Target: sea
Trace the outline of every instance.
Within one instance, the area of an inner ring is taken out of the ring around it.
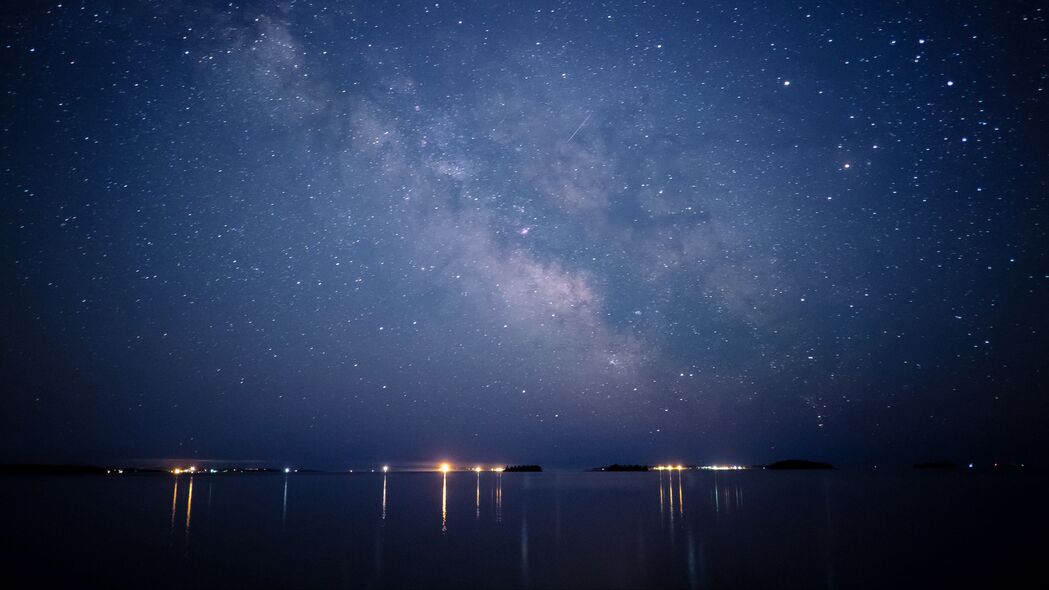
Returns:
[[[655,588],[1049,588],[1045,564],[1049,542],[1046,473],[956,470],[731,471],[482,473],[450,472],[20,476],[0,476],[3,574],[8,588]]]

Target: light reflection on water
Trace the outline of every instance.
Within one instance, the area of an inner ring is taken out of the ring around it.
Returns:
[[[193,476],[190,476],[188,488],[188,494],[186,506],[186,511],[185,530],[188,536],[190,528],[192,511],[193,493],[193,487],[194,481]]]
[[[664,496],[663,475],[663,471],[658,471],[659,481],[659,498],[660,518],[661,523],[664,515]]]
[[[170,517],[170,527],[172,538],[173,538],[175,523],[177,505],[178,491],[178,486],[179,480],[178,476],[175,476],[174,481]]]
[[[387,475],[385,472],[383,475],[382,498],[381,507],[382,507],[381,516],[382,520],[386,520],[387,508]]]
[[[679,508],[679,512],[683,517],[684,511],[684,497],[682,481],[683,472],[678,471],[678,486]]]
[[[193,493],[194,489],[194,478],[192,475],[188,476],[188,481],[182,480],[183,476],[177,475],[173,477],[171,507],[170,506],[169,540],[169,545],[173,546],[175,542],[176,522],[179,510],[179,487],[186,487],[185,514],[185,518],[183,530],[183,536],[187,552],[188,550],[189,535],[192,521]]]
[[[1034,526],[1040,519],[1024,489],[970,484],[950,477],[894,480],[843,474],[666,472],[654,473],[597,474],[581,473],[510,474],[451,472],[436,481],[431,474],[186,476],[51,480],[31,485],[9,478],[0,487],[0,506],[20,506],[4,514],[10,538],[21,540],[6,552],[12,564],[41,562],[35,551],[50,551],[72,566],[104,568],[114,574],[158,575],[189,584],[206,574],[210,585],[327,587],[331,586],[612,587],[854,586],[873,575],[885,582],[914,567],[932,565],[948,571],[961,554],[982,567],[1007,571],[1032,544],[1019,544],[1017,526]],[[892,550],[868,542],[870,537],[893,539]],[[61,486],[74,484],[85,490],[70,497]],[[874,560],[881,566],[874,574],[859,567]],[[440,526],[435,525],[435,500],[440,502]],[[63,522],[66,526],[41,528],[40,522]],[[207,486],[206,502],[199,501],[200,485]],[[53,576],[64,570],[39,568]]]
[[[446,471],[445,473],[442,473],[442,492],[441,507],[442,533],[447,533],[447,481],[448,475]]]
[[[282,509],[282,526],[286,526],[287,516],[288,485],[289,474],[285,471],[284,478],[283,492]]]
[[[500,523],[502,522],[503,505],[502,487],[502,480],[503,474],[501,472],[496,473],[495,494],[495,522]]]
[[[723,474],[714,471],[711,493],[712,501],[716,516],[727,515],[742,510],[743,498],[742,488],[738,474],[729,473]]]

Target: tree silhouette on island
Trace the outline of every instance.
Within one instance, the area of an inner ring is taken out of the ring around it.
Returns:
[[[647,465],[617,464],[612,464],[607,466],[594,468],[590,471],[621,472],[645,472],[649,471],[649,467]]]
[[[506,472],[542,472],[541,466],[537,465],[507,465],[503,471]]]

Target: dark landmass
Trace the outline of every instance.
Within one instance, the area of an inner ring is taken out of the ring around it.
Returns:
[[[913,464],[913,469],[954,469],[958,467],[955,463],[946,461],[932,461],[930,462],[926,462]]]
[[[805,460],[799,460],[793,459],[789,460],[778,461],[765,466],[766,469],[775,470],[802,470],[825,469],[836,469],[832,464]]]
[[[49,465],[23,464],[21,465],[8,465],[0,466],[0,474],[11,475],[78,475],[105,474],[106,470],[97,466],[69,465]]]
[[[649,467],[646,465],[636,465],[626,464],[622,465],[618,464],[612,464],[607,466],[594,468],[590,470],[592,471],[621,472],[645,472],[649,471]]]
[[[0,475],[89,475],[124,474],[155,474],[168,473],[164,470],[129,467],[102,467],[90,465],[53,465],[31,464],[20,464],[18,465],[0,465]]]
[[[508,465],[504,468],[504,472],[542,472],[541,466],[537,465]]]
[[[177,473],[172,469],[113,466],[102,467],[95,465],[23,464],[0,465],[0,475],[112,475],[145,474],[160,475],[164,474],[203,475],[232,474],[269,474],[284,473],[283,469],[271,467],[258,467],[244,468],[236,467],[214,468],[201,468],[193,472],[183,468]],[[307,473],[326,473],[320,470],[300,469],[296,472]]]

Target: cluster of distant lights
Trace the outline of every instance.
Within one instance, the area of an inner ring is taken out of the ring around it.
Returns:
[[[458,468],[449,463],[442,463],[434,467],[435,472],[447,473],[455,471],[466,471],[478,473],[487,472],[501,473],[505,471],[505,467],[499,466],[486,468],[479,465],[468,468]],[[170,471],[173,475],[206,473],[218,473],[217,469],[207,469],[199,470],[194,466],[186,468],[175,468]],[[657,471],[681,471],[693,468],[681,465],[661,465],[653,467]],[[729,466],[714,465],[700,467],[700,469],[715,470],[738,470],[747,469],[746,467],[733,465]],[[391,469],[389,465],[382,465],[380,469],[381,473],[388,473]],[[297,469],[283,468],[283,473],[288,474],[299,471]],[[350,474],[355,470],[349,469]]]
[[[487,469],[479,465],[469,468],[458,468],[452,464],[448,463],[442,463],[434,467],[433,471],[443,473],[447,473],[455,471],[467,471],[479,473],[487,471],[498,473],[505,471],[505,467],[501,466],[487,468]],[[382,473],[388,473],[390,469],[389,465],[384,465],[380,468]],[[354,472],[351,468],[350,472]]]
[[[219,472],[215,469],[207,469],[199,470],[194,466],[187,468],[175,468],[171,470],[171,473],[175,475],[186,474],[209,473],[214,474]]]
[[[458,468],[450,463],[441,463],[430,470],[423,470],[443,473],[447,473],[455,471],[467,471],[479,473],[487,471],[498,473],[505,471],[505,467],[501,466],[486,468],[479,465],[468,468]],[[379,470],[383,473],[388,473],[392,470],[389,465],[382,465]],[[349,469],[348,472],[353,473],[354,469]],[[418,471],[415,469],[410,469],[407,471]],[[374,472],[377,471],[373,469],[370,471]]]
[[[488,469],[478,465],[466,470],[478,473],[486,471],[500,473],[504,471],[506,467],[492,467]],[[453,471],[459,471],[454,466],[448,463],[441,463],[436,470],[443,473],[447,473]],[[382,470],[385,472],[389,469],[385,465]]]
[[[433,471],[444,473],[455,471],[467,471],[479,473],[487,471],[491,472],[500,473],[505,472],[505,467],[501,466],[486,468],[479,465],[466,469],[457,468],[449,463],[442,463],[434,467]],[[188,474],[209,473],[214,474],[219,472],[215,469],[199,469],[194,466],[186,468],[174,468],[169,471],[175,475]],[[287,467],[281,470],[285,474],[297,473],[298,469]],[[382,465],[379,470],[383,473],[388,473],[391,469],[389,465]],[[107,470],[107,474],[113,471],[124,472],[122,470]],[[353,473],[354,469],[349,469],[348,472]]]
[[[455,471],[466,471],[478,473],[487,472],[501,473],[505,471],[505,467],[500,466],[487,468],[479,465],[463,469],[457,468],[449,463],[442,463],[434,467],[433,472],[447,473]],[[732,471],[747,470],[751,467],[739,465],[705,465],[697,468],[701,470],[718,471]],[[173,475],[207,473],[214,474],[219,472],[215,469],[207,469],[199,470],[194,466],[186,468],[175,468],[170,471]],[[693,469],[693,467],[678,465],[657,465],[652,468],[656,471],[681,471]],[[382,465],[380,469],[382,473],[390,472],[390,465]],[[283,468],[283,473],[288,474],[299,471],[297,469]],[[107,474],[114,473],[123,474],[123,469],[107,470]],[[972,463],[968,463],[967,468],[972,469],[976,466]],[[993,467],[998,468],[998,464],[994,462]],[[1025,466],[1021,463],[1020,468]],[[352,473],[353,469],[348,470]]]
[[[750,469],[746,466],[736,465],[705,465],[703,466],[697,467],[702,470],[723,471],[733,471]],[[680,465],[659,465],[654,467],[654,470],[659,471],[680,471],[693,469],[694,468]]]

